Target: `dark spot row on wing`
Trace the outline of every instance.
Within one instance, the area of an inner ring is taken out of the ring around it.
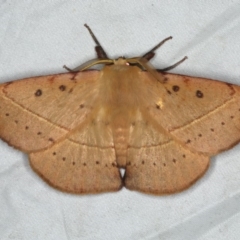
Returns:
[[[26,131],[30,130],[30,126],[26,125],[25,124],[24,128]],[[19,125],[19,120],[15,119],[14,122],[16,125]],[[49,139],[48,137],[48,141],[53,142],[54,142],[54,139],[50,137]],[[42,132],[40,131],[35,134],[39,136],[42,135]],[[8,117],[11,115],[9,113],[5,113],[5,116]]]
[[[38,97],[42,96],[43,92],[41,89],[38,89],[35,93],[34,95],[37,97]],[[64,85],[60,85],[59,88],[61,91],[65,91],[66,90],[66,86]],[[85,106],[83,103],[79,105],[80,110],[81,109],[85,107]],[[70,94],[73,90],[72,87],[69,91]]]
[[[117,167],[117,164],[114,162],[111,163],[113,164],[105,164],[105,167],[112,166],[113,167]],[[101,165],[101,161],[99,160],[100,161],[95,161],[96,166],[97,165]],[[61,159],[64,163],[67,159],[66,157],[61,157]],[[53,151],[55,152],[52,152],[52,155],[57,157],[57,152]],[[88,165],[86,164],[88,163],[84,162],[82,163],[81,164],[81,165],[86,166]],[[77,164],[75,163],[77,162],[73,161],[71,163],[73,166]]]
[[[195,137],[192,138],[192,140],[196,140],[200,138],[204,136],[202,134],[202,133],[198,133],[198,136],[199,138]],[[215,132],[215,129],[214,128],[210,128],[209,131],[214,132]],[[189,138],[186,142],[186,144],[192,143],[191,142],[191,141]],[[226,124],[223,120],[222,122],[218,123],[221,124],[223,126]],[[234,119],[234,116],[232,115],[228,117],[231,119]]]
[[[37,97],[39,97],[43,95],[43,90],[39,89],[33,94]],[[65,85],[60,85],[59,88],[60,91],[64,92],[67,88]],[[85,106],[84,102],[83,104],[82,102],[79,106],[80,109],[83,109]],[[74,90],[73,89],[74,88],[69,89],[68,93],[70,93]]]
[[[37,89],[34,94],[37,98],[38,97],[42,96],[43,92],[42,89]],[[59,88],[60,91],[65,91],[66,90],[66,86],[64,85],[60,85]],[[71,93],[73,89],[71,89],[70,88],[69,93]]]
[[[156,162],[158,163],[144,160],[141,160],[139,164],[133,163],[130,161],[127,162],[126,166],[138,167],[140,165],[148,165],[150,164],[154,166],[155,167],[163,166],[164,167],[170,166],[171,162],[172,164],[176,164],[179,161],[181,161],[181,159],[172,158],[172,160],[167,162],[162,162],[160,161]],[[182,159],[186,159],[186,155],[184,153],[182,156]]]

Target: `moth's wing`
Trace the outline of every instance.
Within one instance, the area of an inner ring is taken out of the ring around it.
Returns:
[[[153,194],[168,194],[178,192],[187,188],[203,175],[207,169],[209,164],[209,157],[189,150],[176,141],[160,127],[157,125],[150,119],[139,114],[138,119],[135,123],[135,125],[131,127],[129,145],[127,153],[127,161],[124,179],[124,184],[126,188]]]
[[[225,83],[208,79],[197,78],[171,74],[164,74],[165,79],[164,83],[159,83],[153,92],[157,96],[150,104],[149,111],[150,117],[160,125],[176,139],[189,148],[196,151],[213,155],[223,150],[230,148],[240,140],[240,87],[238,86]]]
[[[63,191],[74,193],[93,193],[109,191],[118,191],[122,186],[122,181],[120,173],[116,163],[116,156],[113,141],[111,128],[105,118],[100,118],[101,114],[97,114],[92,117],[84,127],[76,129],[71,135],[47,149],[34,152],[29,155],[31,167],[46,181],[51,185]]]
[[[21,80],[3,84],[0,85],[0,137],[13,146],[26,152],[36,151],[47,147],[63,138],[71,130],[84,123],[87,117],[92,111],[94,105],[98,94],[98,83],[99,71],[90,71],[88,72],[81,72],[73,74],[71,73],[31,78]]]

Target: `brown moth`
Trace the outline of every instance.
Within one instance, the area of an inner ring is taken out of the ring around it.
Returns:
[[[28,154],[31,167],[47,182],[54,187],[66,192],[77,193],[93,193],[119,190],[124,186],[129,189],[154,194],[166,194],[178,192],[189,187],[206,172],[209,165],[210,157],[230,148],[240,141],[240,86],[233,85],[213,80],[165,73],[185,59],[168,68],[158,71],[151,68],[147,62],[154,56],[154,51],[172,37],[167,38],[146,54],[141,57],[127,59],[119,58],[115,60],[109,59],[89,27],[86,25],[95,42],[98,58],[72,70],[68,73],[29,78],[0,85],[0,137],[10,145]],[[87,69],[96,64],[106,64],[101,71]],[[125,168],[125,173],[123,178],[120,173],[120,168]]]

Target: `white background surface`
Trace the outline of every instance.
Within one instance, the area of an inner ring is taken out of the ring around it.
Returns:
[[[231,83],[240,84],[240,0],[215,0],[211,1],[203,0],[194,1],[188,0],[176,1],[105,0],[97,1],[56,0],[34,1],[0,0],[0,82],[4,82],[27,77],[65,72],[61,65],[66,64],[71,68],[95,57],[94,44],[83,24],[88,22],[111,58],[123,55],[128,57],[141,55],[164,38],[172,35],[174,38],[162,47],[152,62],[155,67],[160,68],[168,66],[187,55],[189,59],[171,72],[220,80]],[[105,239],[150,239],[173,240],[182,239],[186,240],[199,239],[240,239],[240,145],[213,158],[209,169],[202,179],[189,189],[181,193],[168,196],[151,196],[123,189],[119,192],[94,195],[76,196],[60,192],[48,186],[31,170],[26,155],[10,147],[1,140],[0,145],[0,239],[48,240]]]

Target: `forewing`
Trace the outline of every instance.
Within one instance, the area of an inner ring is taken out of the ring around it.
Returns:
[[[45,148],[60,140],[70,131],[77,127],[81,126],[92,112],[98,95],[98,79],[99,73],[96,71],[90,71],[88,72],[71,74],[71,73],[45,76],[26,79],[3,84],[0,85],[0,137],[13,146],[27,152],[34,151]]]
[[[240,87],[238,86],[225,83],[208,79],[196,78],[171,74],[165,74],[165,83],[159,83],[155,93],[159,96],[155,103],[151,103],[149,110],[150,116],[176,139],[189,148],[193,150],[211,155],[215,154],[223,150],[230,148],[240,140]]]

